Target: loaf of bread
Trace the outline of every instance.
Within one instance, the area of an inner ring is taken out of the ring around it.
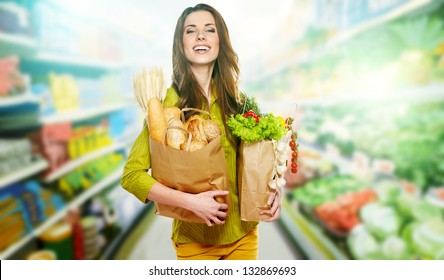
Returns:
[[[200,142],[207,144],[208,142],[205,133],[203,125],[205,119],[198,115],[193,115],[188,119],[187,124],[186,126],[189,133],[191,133],[192,139],[192,140]]]
[[[188,137],[187,132],[184,128],[184,126],[182,122],[179,118],[172,118],[168,123],[167,127],[166,144],[170,147],[179,150],[184,148]]]
[[[218,126],[214,121],[210,120],[205,120],[203,123],[203,127],[206,138],[208,142],[210,142],[219,136],[221,136],[221,132]]]

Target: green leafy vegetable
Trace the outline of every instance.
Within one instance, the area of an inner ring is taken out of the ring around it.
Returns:
[[[263,116],[259,119],[257,123],[255,118],[251,117],[245,117],[240,114],[235,115],[231,115],[229,119],[227,120],[227,124],[232,133],[248,144],[254,142],[269,139],[279,140],[286,132],[285,124],[278,119],[272,114],[268,114]]]

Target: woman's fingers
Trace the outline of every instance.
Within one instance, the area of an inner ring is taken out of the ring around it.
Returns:
[[[279,191],[274,190],[272,193],[271,191],[268,201],[267,200],[268,205],[271,205],[271,208],[268,210],[261,211],[260,214],[268,215],[270,217],[262,219],[262,221],[269,222],[273,221],[279,218],[280,214],[281,206],[281,200],[280,198],[281,196]]]
[[[267,222],[272,222],[278,219],[280,215],[280,213],[281,207],[279,206],[274,213],[275,214],[271,214],[271,209],[270,212],[271,217],[263,219],[262,221]]]
[[[269,205],[273,205],[272,204],[275,199],[276,195],[276,191],[272,192],[271,192],[269,197],[268,200],[267,204]]]

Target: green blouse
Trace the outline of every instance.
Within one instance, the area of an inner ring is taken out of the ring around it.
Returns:
[[[205,224],[185,222],[180,220],[174,220],[172,232],[172,240],[178,243],[184,243],[195,242],[212,245],[229,244],[238,240],[245,235],[259,223],[255,222],[246,222],[240,220],[239,195],[237,185],[236,159],[237,153],[236,149],[232,146],[226,136],[220,108],[215,101],[218,96],[213,92],[210,105],[210,112],[212,120],[216,122],[221,129],[222,133],[221,144],[224,151],[228,169],[230,181],[230,195],[231,203],[228,217],[226,219],[224,225],[209,227]],[[150,163],[149,132],[145,123],[142,131],[136,140],[131,149],[124,168],[121,184],[123,188],[134,195],[143,203],[147,203],[147,195],[156,180],[147,173],[150,168]],[[179,101],[179,96],[171,86],[167,91],[163,106],[176,106]]]

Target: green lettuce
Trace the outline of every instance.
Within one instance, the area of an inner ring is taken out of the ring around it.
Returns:
[[[251,117],[245,117],[239,113],[235,115],[231,115],[227,121],[227,125],[233,135],[237,136],[247,144],[258,141],[269,139],[279,140],[283,136],[286,134],[286,129],[284,124],[272,114],[267,114],[260,117],[257,124],[255,119]]]

